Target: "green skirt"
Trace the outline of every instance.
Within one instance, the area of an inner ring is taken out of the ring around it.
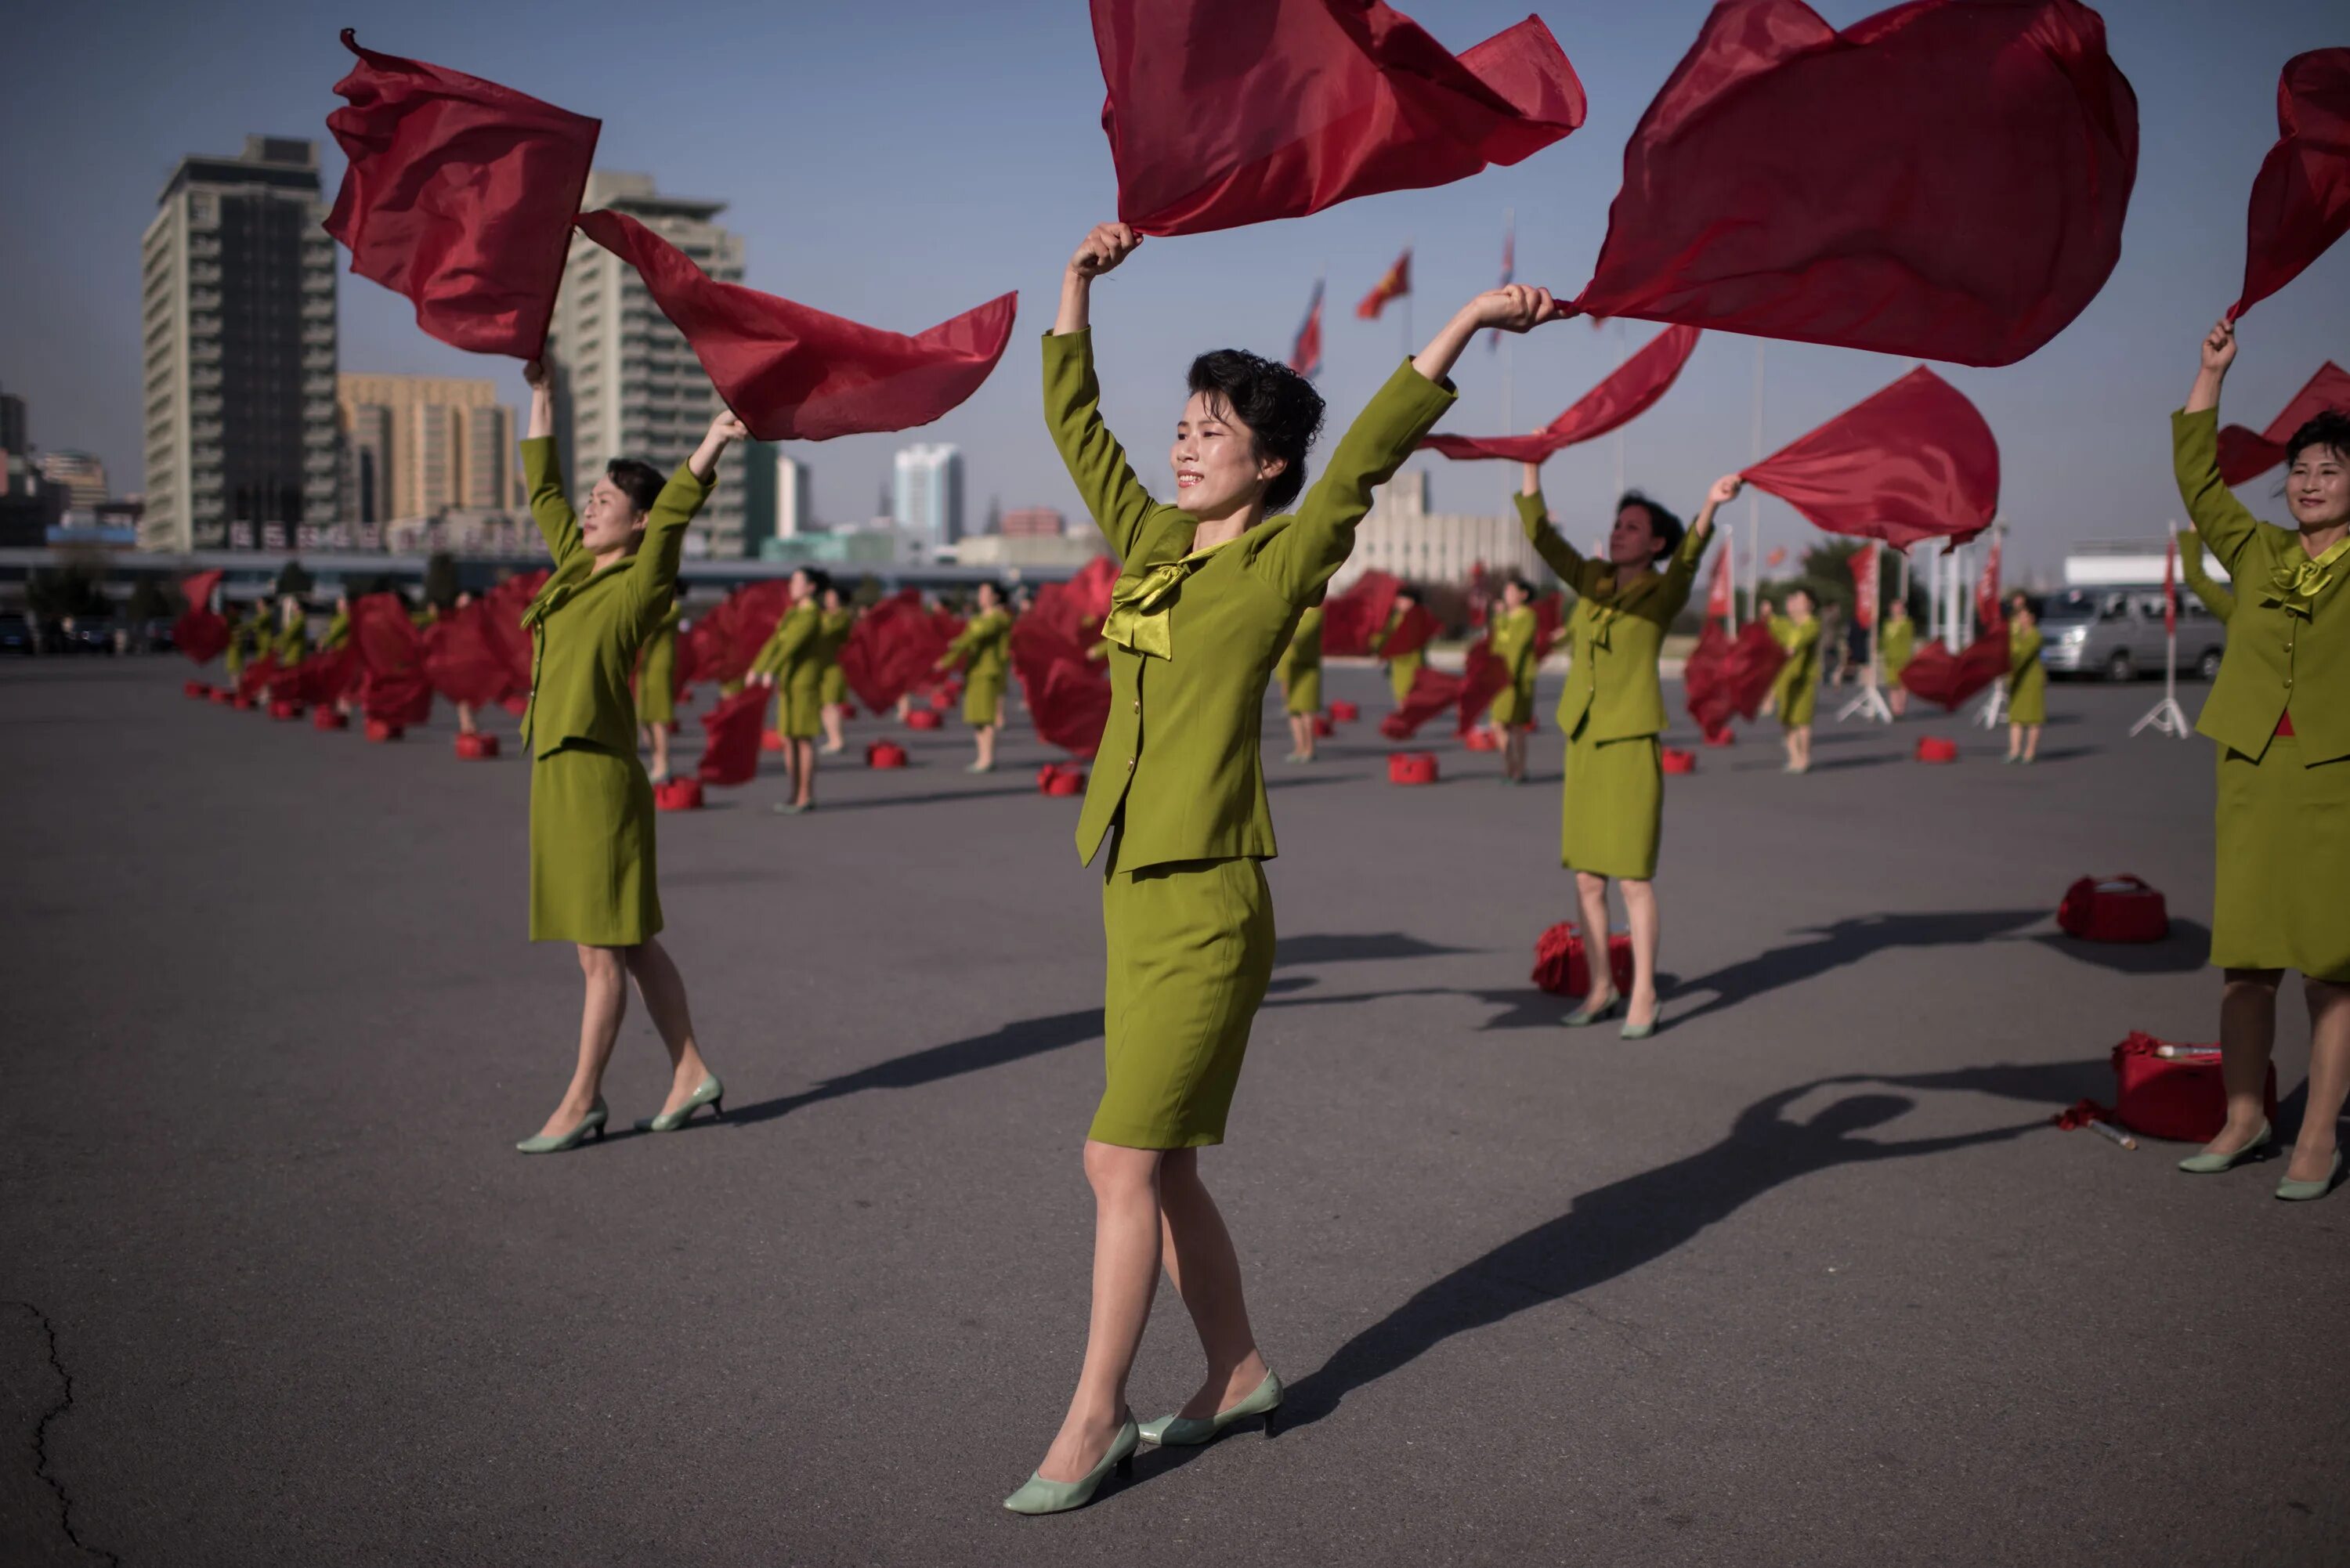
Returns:
[[[1319,713],[1322,708],[1322,670],[1318,664],[1292,673],[1284,681],[1285,711],[1292,715],[1310,715]]]
[[[639,673],[636,696],[637,716],[639,725],[664,724],[675,722],[674,684],[675,641],[673,637],[655,645],[648,651]]]
[[[1535,686],[1534,675],[1531,670],[1523,680],[1513,682],[1497,692],[1492,701],[1490,715],[1493,722],[1505,728],[1519,729],[1531,727],[1535,718]]]
[[[1601,742],[1593,739],[1587,718],[1566,746],[1563,796],[1562,864],[1571,869],[1615,878],[1647,881],[1654,877],[1659,857],[1663,794],[1659,741],[1652,734]]]
[[[1129,874],[1117,871],[1115,845],[1102,898],[1107,956],[1105,1003],[1107,1081],[1088,1137],[1095,1141],[1138,1148],[1179,1148],[1222,1143],[1255,1012],[1269,987],[1276,938],[1271,897],[1259,860],[1243,857],[1159,864]]]
[[[965,688],[962,712],[964,722],[973,728],[992,726],[996,723],[1003,695],[1003,680],[1000,674],[972,675]]]
[[[1419,650],[1388,660],[1388,676],[1394,699],[1399,705],[1407,700],[1415,682],[1417,675],[1424,661],[1424,654]]]
[[[817,674],[811,670],[795,674],[778,685],[775,729],[783,734],[793,739],[813,739],[821,733],[821,682]]]
[[[659,932],[664,924],[658,892],[654,802],[651,786],[635,754],[622,755],[574,742],[532,763],[530,815],[530,940],[614,947],[636,946]]]
[[[2012,678],[2009,688],[2009,722],[2023,726],[2039,726],[2046,723],[2047,672],[2036,656]]]
[[[819,701],[826,706],[837,706],[847,702],[847,688],[844,671],[837,663],[824,666],[819,683]]]
[[[2258,760],[2228,747],[2219,747],[2215,895],[2210,962],[2222,968],[2294,970],[2310,978],[2350,984],[2350,758],[2304,767],[2296,737],[2274,736]]]
[[[1811,679],[1783,683],[1778,693],[1777,713],[1783,728],[1793,729],[1809,725],[1814,722],[1818,690],[1815,671]]]

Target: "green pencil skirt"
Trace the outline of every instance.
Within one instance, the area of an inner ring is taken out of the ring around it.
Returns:
[[[1292,715],[1310,715],[1318,713],[1322,707],[1322,668],[1318,664],[1291,672],[1284,681],[1285,711]]]
[[[1394,699],[1399,705],[1408,700],[1419,671],[1424,662],[1424,652],[1417,651],[1399,656],[1388,661],[1387,674]]]
[[[812,668],[795,670],[778,683],[776,730],[787,737],[795,739],[812,739],[821,734],[821,673]]]
[[[1659,857],[1663,794],[1659,741],[1654,734],[1604,742],[1594,740],[1587,717],[1566,746],[1563,796],[1562,864],[1568,868],[1614,878],[1648,880],[1654,877]]]
[[[1001,674],[971,675],[965,687],[962,715],[966,724],[975,729],[995,725],[1003,701],[1004,683]]]
[[[2350,758],[2305,767],[2296,737],[2276,736],[2258,759],[2224,746],[2218,748],[2215,895],[2210,962],[2222,968],[2294,970],[2310,978],[2350,984]]]
[[[844,704],[848,700],[845,674],[838,663],[827,663],[823,669],[819,684],[819,701],[826,706],[837,706]]]
[[[1505,728],[1524,729],[1532,726],[1535,716],[1535,681],[1531,670],[1524,680],[1512,681],[1494,695],[1489,714],[1493,722]]]
[[[2036,656],[2009,678],[2009,722],[2023,726],[2041,726],[2047,722],[2046,702],[2048,677],[2044,667]]]
[[[529,846],[530,940],[617,947],[637,946],[663,929],[658,889],[654,801],[650,783],[634,753],[622,755],[575,741],[532,763]]]
[[[1271,979],[1276,934],[1270,892],[1258,859],[1240,857],[1160,864],[1128,873],[1117,870],[1115,845],[1102,898],[1107,956],[1105,1001],[1107,1085],[1087,1136],[1096,1141],[1130,1147],[1165,1149],[1221,1144],[1254,1018]]]

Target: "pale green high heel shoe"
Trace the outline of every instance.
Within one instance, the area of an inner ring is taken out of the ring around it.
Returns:
[[[722,1081],[713,1074],[707,1074],[683,1106],[673,1112],[664,1112],[637,1122],[635,1126],[640,1131],[663,1133],[676,1130],[685,1125],[695,1110],[705,1105],[712,1105],[714,1116],[723,1118],[723,1099],[725,1090]]]
[[[1161,1417],[1139,1428],[1141,1437],[1161,1446],[1198,1446],[1211,1442],[1241,1419],[1261,1414],[1264,1417],[1264,1436],[1274,1436],[1277,1411],[1284,1398],[1284,1386],[1276,1374],[1269,1371],[1258,1387],[1242,1400],[1207,1418],[1184,1417],[1179,1414]]]
[[[1099,1463],[1083,1478],[1070,1482],[1051,1481],[1035,1472],[1021,1488],[1004,1501],[1003,1508],[1015,1513],[1039,1515],[1072,1511],[1089,1502],[1105,1479],[1114,1470],[1122,1480],[1131,1476],[1134,1453],[1139,1442],[1139,1429],[1130,1417],[1121,1426]]]
[[[2345,1158],[2343,1150],[2337,1147],[2327,1176],[2320,1180],[2307,1181],[2286,1179],[2279,1183],[2274,1195],[2278,1199],[2289,1201],[2305,1201],[2322,1198],[2331,1191],[2341,1177],[2344,1169]]]
[[[2272,1128],[2264,1120],[2255,1136],[2244,1147],[2230,1154],[2218,1155],[2201,1152],[2179,1160],[2178,1169],[2189,1174],[2213,1174],[2226,1171],[2264,1151],[2272,1143]]]
[[[1586,1002],[1562,1019],[1562,1024],[1566,1027],[1583,1027],[1601,1022],[1612,1016],[1625,1002],[1624,997],[1618,993],[1596,1008]]]
[[[532,1155],[567,1152],[578,1147],[591,1134],[600,1141],[608,1120],[608,1109],[600,1095],[590,1109],[579,1123],[567,1133],[554,1136],[541,1135],[522,1140],[514,1147],[520,1152]]]

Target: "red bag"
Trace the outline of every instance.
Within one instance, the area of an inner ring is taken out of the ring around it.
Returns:
[[[1067,796],[1083,794],[1087,784],[1087,773],[1081,768],[1049,763],[1041,767],[1038,774],[1038,785],[1040,793],[1049,795]]]
[[[1320,713],[1313,714],[1312,732],[1316,737],[1329,737],[1335,733],[1335,727],[1331,719]]]
[[[206,694],[210,701],[216,705],[233,705],[234,693],[226,688],[212,688]]]
[[[1950,763],[1958,761],[1959,750],[1957,742],[1940,737],[1924,736],[1918,741],[1915,756],[1918,762],[1931,763]]]
[[[1681,775],[1693,774],[1697,770],[1697,755],[1694,752],[1665,746],[1660,753],[1661,771],[1667,774]]]
[[[305,709],[304,704],[292,699],[272,699],[267,705],[268,714],[274,720],[283,722],[298,720],[304,716]]]
[[[1546,929],[1538,939],[1535,963],[1531,978],[1540,989],[1554,994],[1580,998],[1590,991],[1590,979],[1583,940],[1574,922],[1560,922]],[[1614,987],[1619,994],[1629,993],[1632,982],[1633,962],[1628,933],[1614,932],[1608,938],[1608,962]]]
[[[1329,706],[1329,716],[1334,722],[1351,722],[1360,719],[1360,711],[1358,705],[1353,702],[1341,700],[1332,701]]]
[[[2060,928],[2071,936],[2085,940],[2114,943],[2147,943],[2163,940],[2169,934],[2165,897],[2134,874],[2103,880],[2085,877],[2074,881],[2064,893],[2056,917]]]
[[[913,709],[909,711],[906,722],[910,729],[923,731],[935,731],[941,729],[942,722],[939,713],[932,709]]]
[[[1481,726],[1466,731],[1461,737],[1463,745],[1471,752],[1491,753],[1499,749],[1499,744],[1490,729]]]
[[[370,717],[366,721],[365,736],[369,742],[385,742],[400,740],[405,731],[402,726],[384,720]]]
[[[908,754],[903,747],[893,742],[884,740],[869,742],[865,753],[868,767],[879,769],[899,769],[908,766]]]
[[[787,737],[781,731],[766,730],[762,732],[760,739],[760,750],[764,753],[778,753],[785,750],[788,742]]]
[[[189,698],[202,700],[209,697],[212,688],[207,682],[191,680],[183,684],[183,694]]]
[[[455,738],[455,755],[463,760],[494,760],[499,756],[500,743],[497,735],[484,732],[466,733],[461,732]]]
[[[348,716],[331,707],[322,705],[313,709],[311,717],[314,728],[322,732],[344,731],[349,727]]]
[[[657,809],[663,811],[682,811],[701,808],[703,804],[703,788],[700,779],[689,776],[671,779],[657,786],[654,793]]]
[[[2117,1084],[2114,1120],[2145,1136],[2185,1142],[2206,1143],[2221,1130],[2226,1119],[2226,1102],[2218,1054],[2167,1058],[2156,1054],[2166,1043],[2136,1030],[2110,1053]],[[2272,1124],[2277,1115],[2276,1075],[2272,1064],[2264,1087],[2266,1112]]]
[[[1710,747],[1727,747],[1736,744],[1736,733],[1725,724],[1716,729],[1708,729],[1702,736],[1703,744]]]
[[[1389,753],[1388,760],[1389,779],[1392,784],[1409,785],[1431,784],[1439,781],[1438,761],[1432,753],[1411,752],[1398,752]]]

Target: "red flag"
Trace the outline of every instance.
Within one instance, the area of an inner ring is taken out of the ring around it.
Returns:
[[[1615,431],[1653,406],[1671,387],[1691,354],[1701,333],[1695,327],[1675,325],[1659,335],[1589,392],[1539,431],[1528,435],[1483,438],[1431,435],[1419,443],[1454,459],[1491,458],[1539,462],[1565,447]]]
[[[760,441],[823,440],[851,434],[903,430],[932,422],[962,403],[988,378],[1004,348],[1016,312],[1016,294],[1008,294],[912,337],[864,326],[779,297],[709,278],[681,251],[626,214],[601,209],[578,217],[580,231],[637,269],[661,311],[683,334],[724,400]]]
[[[1111,704],[1111,685],[1104,662],[1085,657],[1092,637],[1082,642],[1063,634],[1033,611],[1017,618],[1010,634],[1010,660],[1022,688],[1038,737],[1081,758],[1092,758],[1098,745]]]
[[[1584,88],[1547,27],[1534,16],[1454,57],[1409,18],[1377,0],[1092,0],[1092,23],[1107,93],[1102,117],[1118,181],[1118,216],[1149,235],[1198,233],[1309,213],[1357,196],[1451,183],[1492,164],[1513,164],[1570,134],[1585,119]]]
[[[1309,379],[1317,375],[1322,367],[1323,340],[1321,318],[1325,286],[1324,280],[1317,278],[1310,299],[1309,309],[1295,337],[1287,363],[1289,369]]]
[[[1463,680],[1424,663],[1415,672],[1413,684],[1401,703],[1380,721],[1379,729],[1384,738],[1398,742],[1408,740],[1432,717],[1460,703]]]
[[[1734,618],[1734,571],[1731,549],[1725,548],[1716,556],[1716,566],[1712,574],[1704,617],[1727,622]]]
[[[2010,659],[2007,632],[1996,625],[1973,641],[1963,653],[1954,658],[1939,639],[1918,649],[1900,676],[1900,684],[1918,697],[1952,711],[2007,673]]]
[[[1998,447],[1981,414],[1954,389],[1922,366],[1744,472],[1747,481],[1787,501],[1818,526],[1831,533],[1881,539],[1903,550],[1924,539],[1941,537],[1961,544],[1989,527],[1997,505],[2000,474]]]
[[[2163,585],[2164,603],[2164,621],[2167,637],[2175,637],[2177,628],[2177,608],[2176,580],[2178,563],[2178,542],[2175,536],[2167,536]]]
[[[1787,558],[1788,551],[1783,546],[1772,548],[1764,558],[1765,566],[1773,568],[1780,566]]]
[[[887,711],[917,683],[930,679],[938,659],[944,654],[951,638],[939,630],[921,605],[919,590],[909,588],[874,607],[860,618],[841,651],[840,661],[846,681],[872,713]]]
[[[217,570],[192,575],[181,582],[180,589],[187,608],[174,620],[173,647],[200,666],[219,656],[228,646],[233,633],[228,619],[211,607],[211,600],[225,573]]]
[[[1874,629],[1878,615],[1880,586],[1879,545],[1873,540],[1847,556],[1847,565],[1856,584],[1855,625],[1862,630]]]
[[[2286,443],[2302,424],[2319,413],[2331,410],[2350,412],[2350,375],[2329,359],[2277,417],[2260,434],[2230,423],[2219,431],[2218,462],[2224,482],[2230,486],[2242,484],[2286,461]]]
[[[1326,656],[1359,657],[1371,653],[1371,643],[1384,627],[1402,585],[1399,579],[1382,571],[1367,571],[1343,593],[1326,598],[1322,644]]]
[[[1467,651],[1457,700],[1456,733],[1467,733],[1483,717],[1494,697],[1510,683],[1509,667],[1492,650],[1490,634],[1478,639]]]
[[[326,122],[349,161],[326,230],[351,252],[351,270],[411,299],[422,331],[463,349],[532,358],[541,352],[601,124],[491,82],[428,64],[365,49],[346,28],[340,37],[359,61],[334,89],[349,101]]]
[[[755,777],[765,712],[775,694],[764,687],[750,687],[718,703],[712,711],[699,717],[707,735],[695,776],[705,785],[730,786],[746,784]]]
[[[2280,138],[2264,158],[2249,200],[2247,255],[2241,295],[2226,314],[2232,322],[2252,305],[2282,288],[2350,229],[2350,47],[2302,53],[2287,62],[2279,80],[2277,108]]]
[[[1388,302],[1410,294],[1410,250],[1408,246],[1356,307],[1355,313],[1359,319],[1378,319]]]
[[[429,719],[434,692],[424,674],[425,641],[420,629],[411,622],[405,601],[396,593],[364,596],[352,603],[350,612],[351,644],[365,672],[363,704],[368,718],[406,726],[421,724]]]
[[[1415,603],[1399,618],[1394,629],[1377,644],[1376,656],[1389,660],[1422,651],[1441,628],[1435,616],[1423,606]]]
[[[2002,626],[2004,621],[2001,602],[2002,593],[2002,541],[1995,535],[1986,555],[1981,573],[1975,587],[1975,606],[1978,621],[1985,628]]]
[[[1633,134],[1595,277],[1575,304],[1581,310],[1980,365],[2011,364],[2049,341],[2096,296],[2116,263],[2138,151],[2136,96],[2106,51],[2102,19],[2076,0],[1911,0],[1837,33],[1800,0],[1721,0]]]
[[[444,613],[427,636],[421,672],[436,692],[452,701],[481,709],[502,700],[512,682],[511,664],[491,624],[492,610],[486,598]]]
[[[1733,714],[1753,721],[1787,657],[1764,620],[1752,621],[1732,638],[1720,623],[1706,623],[1683,669],[1686,709],[1708,736],[1721,735]]]

